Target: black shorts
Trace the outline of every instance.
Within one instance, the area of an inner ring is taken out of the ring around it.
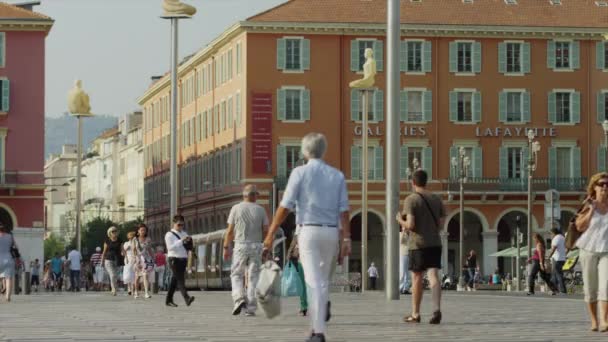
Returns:
[[[424,248],[416,250],[411,250],[409,253],[409,270],[413,272],[423,272],[431,268],[435,268],[440,269],[441,267],[442,246],[438,246],[436,247],[432,247]]]
[[[37,275],[32,275],[31,278],[31,285],[39,285],[39,276]]]

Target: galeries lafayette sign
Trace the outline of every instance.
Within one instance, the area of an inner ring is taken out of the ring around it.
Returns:
[[[475,126],[475,137],[526,137],[529,130],[534,130],[536,137],[557,137],[558,132],[557,128],[551,127],[489,127]],[[419,137],[423,137],[427,136],[427,126],[404,126],[400,128],[400,136]],[[383,136],[384,132],[383,127],[377,126],[368,126],[368,136]],[[362,126],[354,126],[354,136],[361,136],[363,131]]]

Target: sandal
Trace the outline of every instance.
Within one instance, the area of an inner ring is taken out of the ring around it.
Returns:
[[[421,319],[419,314],[418,316],[408,315],[410,316],[406,316],[403,318],[403,322],[408,323],[420,323]]]
[[[442,317],[441,311],[435,311],[432,316],[432,317],[429,322],[429,324],[440,324]]]

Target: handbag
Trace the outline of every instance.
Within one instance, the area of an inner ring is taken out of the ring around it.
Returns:
[[[18,248],[15,243],[14,237],[11,233],[12,243],[10,250],[11,256],[14,258],[12,259],[17,259],[21,257],[20,252]]]
[[[193,242],[194,241],[190,238],[185,240],[184,239],[183,244],[184,248],[188,251],[192,251],[194,247]],[[181,237],[176,233],[172,231],[170,232],[179,240],[181,240]]]
[[[576,241],[579,239],[583,232],[580,232],[577,228],[576,223],[576,219],[582,214],[592,208],[586,204],[586,202],[581,205],[581,206],[576,213],[570,220],[568,224],[567,232],[565,236],[565,245],[566,249],[571,250],[576,248]]]
[[[281,297],[294,297],[299,296],[302,290],[302,285],[298,273],[296,266],[294,265],[292,261],[289,261],[287,266],[284,270],[281,279]]]
[[[255,290],[255,295],[258,303],[261,309],[265,314],[267,318],[271,319],[279,315],[281,311],[281,305],[280,300],[281,296],[281,268],[273,261],[269,260],[264,262],[260,268],[259,280]]]

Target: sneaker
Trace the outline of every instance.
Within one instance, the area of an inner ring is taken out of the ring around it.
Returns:
[[[240,314],[243,308],[244,309],[246,306],[246,304],[244,300],[240,300],[236,302],[233,308],[232,315],[234,315],[235,316]]]
[[[324,334],[314,334],[311,336],[305,341],[307,342],[325,342],[325,339]]]
[[[145,299],[150,299],[151,297],[151,295],[149,294],[145,294]]]
[[[137,295],[136,293],[134,296],[135,299],[138,299],[139,297],[138,293]]]
[[[246,310],[245,312],[245,316],[252,317],[256,316],[255,312],[254,311]]]

